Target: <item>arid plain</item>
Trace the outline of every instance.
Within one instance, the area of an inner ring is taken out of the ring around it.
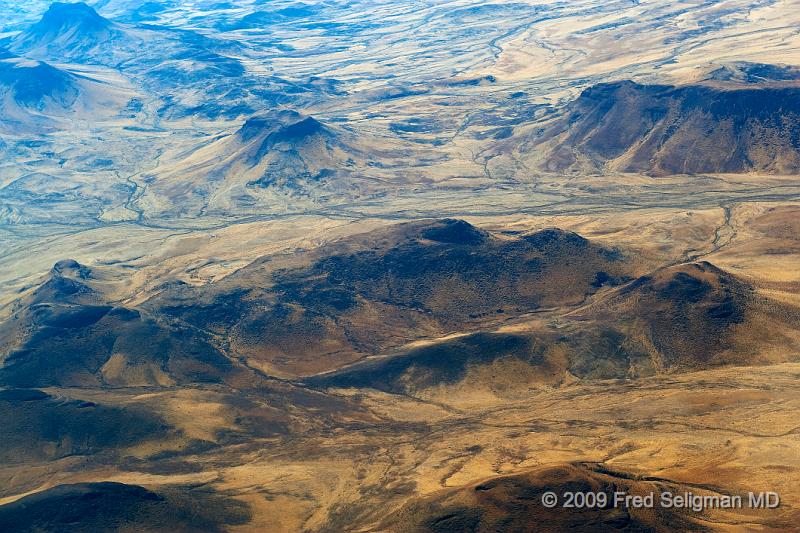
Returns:
[[[371,2],[304,4],[285,2],[131,2],[106,0],[92,6],[0,3],[0,95],[0,422],[0,528],[22,531],[189,531],[788,531],[800,523],[800,149],[800,13],[795,2]],[[746,495],[750,490],[780,493],[777,509],[546,509],[541,494],[576,490]],[[102,503],[86,511],[87,494]]]

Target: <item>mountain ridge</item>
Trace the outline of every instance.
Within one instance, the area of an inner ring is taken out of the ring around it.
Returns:
[[[537,167],[551,172],[581,169],[597,172],[602,169],[662,176],[678,174],[719,173],[749,173],[800,174],[800,84],[793,82],[777,86],[714,84],[674,85],[645,85],[626,80],[599,84],[586,89],[560,112],[559,116],[522,140],[521,153]]]

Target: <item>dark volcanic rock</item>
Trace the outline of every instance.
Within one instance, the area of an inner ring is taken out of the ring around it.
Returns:
[[[603,317],[619,324],[621,329],[647,337],[658,352],[661,363],[667,368],[690,368],[701,367],[738,357],[745,363],[752,354],[751,350],[739,345],[742,339],[755,338],[766,334],[763,323],[756,330],[746,325],[749,316],[759,321],[773,313],[796,320],[789,311],[758,297],[751,286],[706,261],[664,269],[640,278],[623,287],[608,299],[591,307],[587,315]],[[736,333],[737,326],[743,327],[742,336]],[[728,353],[722,360],[717,358]]]
[[[549,230],[517,239],[501,239],[459,220],[445,220],[404,224],[370,235],[368,242],[357,239],[308,254],[308,266],[274,270],[269,263],[257,262],[198,294],[194,288],[183,287],[164,292],[146,305],[200,328],[230,337],[233,349],[259,358],[286,361],[287,366],[328,369],[342,361],[376,353],[423,335],[437,335],[466,328],[550,306],[575,306],[597,289],[597,272],[606,272],[606,280],[625,280],[628,266],[617,252],[600,247],[572,233]]]
[[[421,232],[422,237],[435,241],[445,243],[469,245],[475,245],[483,243],[487,238],[487,233],[478,229],[464,221],[452,219],[446,219]]]
[[[209,335],[182,325],[160,320],[158,316],[143,314],[140,310],[108,305],[91,269],[72,260],[64,260],[56,263],[43,283],[18,304],[12,317],[0,325],[0,352],[4,357],[0,370],[0,384],[18,387],[71,386],[108,386],[150,385],[189,382],[220,382],[233,370],[232,362],[215,346]]]
[[[222,381],[233,369],[231,361],[215,348],[208,337],[189,328],[164,324],[150,317],[142,317],[137,311],[117,309],[112,313],[110,306],[39,306],[24,320],[33,331],[20,347],[9,353],[0,369],[0,383],[16,387],[45,386],[154,385],[168,381],[212,383]],[[115,353],[123,356],[120,370],[105,366]],[[126,368],[134,374],[125,374]]]
[[[208,490],[187,488],[163,488],[157,493],[139,486],[110,482],[61,485],[25,497],[12,503],[0,506],[0,530],[22,533],[57,533],[68,531],[75,533],[131,531],[188,532],[222,532],[227,526],[246,524],[250,518],[250,512],[246,504],[233,499],[220,496]]]
[[[523,240],[528,243],[539,249],[544,249],[551,246],[564,245],[573,246],[579,249],[588,245],[590,241],[573,232],[569,232],[556,228],[550,228],[533,233],[529,235],[523,236]]]
[[[59,261],[52,267],[52,273],[58,275],[63,275],[68,272],[75,276],[85,279],[91,277],[91,269],[83,265],[72,259],[68,259],[66,260]]]
[[[103,452],[114,453],[119,449],[147,441],[154,441],[168,437],[173,430],[154,414],[139,408],[109,406],[62,397],[53,397],[42,391],[33,389],[0,389],[0,422],[3,428],[3,437],[0,441],[0,461],[4,464],[19,464],[31,461],[46,461],[74,455],[90,455]]]
[[[760,352],[772,344],[783,347],[789,358],[796,343],[779,332],[792,331],[800,324],[800,314],[796,309],[758,297],[748,284],[706,262],[663,269],[606,292],[606,296],[559,321],[557,326],[535,328],[524,334],[477,334],[439,342],[432,345],[350,365],[338,371],[315,376],[304,381],[310,386],[324,388],[370,388],[393,393],[418,396],[427,390],[443,386],[460,386],[468,378],[468,390],[483,388],[496,393],[520,387],[561,384],[566,373],[584,379],[622,379],[652,375],[665,371],[684,371],[724,364],[751,364],[760,361]],[[468,375],[470,370],[491,366],[491,382],[483,383]],[[554,234],[569,239],[568,233],[544,232],[535,242],[552,243]],[[610,283],[602,271],[595,275]]]
[[[262,154],[277,143],[284,142],[292,144],[302,142],[312,136],[325,133],[326,129],[320,122],[315,119],[292,110],[282,110],[252,117],[247,120],[237,133],[242,142],[250,142],[256,138],[263,146],[258,150]]]
[[[532,146],[548,154],[543,165],[551,170],[563,170],[577,164],[609,165],[616,169],[628,172],[642,172],[658,175],[672,174],[761,172],[790,174],[800,172],[800,87],[796,84],[753,86],[729,85],[690,85],[686,86],[646,85],[626,81],[596,85],[586,90],[566,108],[562,118],[555,121],[532,140]],[[580,161],[574,156],[576,152],[586,161]]]

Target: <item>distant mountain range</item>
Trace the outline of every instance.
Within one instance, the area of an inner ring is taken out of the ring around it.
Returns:
[[[121,73],[145,92],[163,100],[159,110],[162,116],[179,119],[186,116],[202,116],[210,118],[248,116],[265,106],[272,106],[292,100],[294,95],[306,93],[311,94],[324,90],[313,83],[296,85],[272,76],[249,77],[243,63],[234,53],[242,47],[238,43],[220,40],[187,30],[153,25],[131,20],[125,23],[110,20],[100,15],[86,3],[53,3],[39,21],[4,43],[9,51],[21,56],[57,64],[76,64],[111,68]],[[206,97],[198,101],[198,93]]]

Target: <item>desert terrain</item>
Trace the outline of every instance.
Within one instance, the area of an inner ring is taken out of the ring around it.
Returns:
[[[101,0],[84,4],[0,2],[0,504],[0,531],[791,531],[800,523],[800,72],[800,11],[792,1],[624,2],[360,1],[356,2],[156,1]],[[585,509],[543,506],[545,492],[646,493],[730,497],[770,491],[781,497],[775,508],[642,508],[608,505]]]

